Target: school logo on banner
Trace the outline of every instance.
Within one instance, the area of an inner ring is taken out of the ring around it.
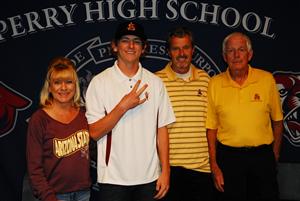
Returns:
[[[15,90],[11,88],[5,84],[1,81],[0,82],[0,138],[8,134],[15,128],[17,119],[18,117],[18,112],[19,112],[26,109],[30,106],[32,102],[31,100]]]
[[[273,73],[275,78],[280,95],[281,99],[284,116],[284,136],[290,143],[292,145],[296,147],[300,147],[300,125],[299,120],[300,98],[300,72],[289,72],[277,71]]]

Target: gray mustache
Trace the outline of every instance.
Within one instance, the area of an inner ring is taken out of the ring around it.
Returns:
[[[180,58],[187,59],[187,56],[185,55],[181,56],[176,57],[176,59],[182,59]]]

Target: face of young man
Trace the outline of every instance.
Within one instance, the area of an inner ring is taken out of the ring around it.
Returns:
[[[139,61],[140,56],[142,55],[144,51],[144,47],[143,43],[139,37],[132,35],[124,35],[119,41],[113,48],[115,52],[117,52],[119,62],[128,63],[138,63]]]
[[[247,43],[246,39],[241,35],[236,34],[230,37],[227,42],[225,48],[225,52],[223,53],[223,57],[228,66],[231,71],[239,71],[248,69],[248,63],[251,59],[253,54],[252,50],[248,50]]]
[[[53,97],[53,101],[62,104],[67,103],[71,103],[73,102],[73,98],[75,94],[76,88],[76,84],[71,72],[69,73],[64,73],[62,77],[61,75],[55,76],[51,76],[50,80],[49,93],[50,91]]]
[[[176,73],[183,74],[187,73],[189,70],[192,59],[192,57],[194,50],[191,39],[188,35],[184,35],[186,36],[180,38],[175,36],[171,38],[170,42],[169,51],[169,55],[171,58],[172,64],[172,68]]]

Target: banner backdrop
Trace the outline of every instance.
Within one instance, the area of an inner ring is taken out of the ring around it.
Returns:
[[[191,29],[194,33],[196,47],[193,62],[196,66],[207,71],[209,75],[213,76],[225,70],[227,66],[222,59],[222,41],[226,35],[237,30],[245,33],[252,39],[254,55],[250,65],[272,72],[276,80],[282,101],[282,105],[284,112],[284,133],[280,163],[300,163],[299,94],[300,89],[299,50],[300,38],[299,27],[299,16],[300,2],[248,0],[244,1],[236,1],[232,0],[224,1],[213,0],[209,1],[151,0],[113,0],[91,1],[56,1],[52,0],[36,1],[27,1],[6,1],[0,8],[0,53],[1,57],[0,80],[0,161],[0,181],[11,179],[9,175],[13,172],[13,180],[18,181],[25,174],[25,145],[27,122],[33,112],[37,109],[39,101],[39,93],[43,83],[49,61],[56,56],[67,56],[75,62],[79,76],[84,102],[84,95],[89,82],[93,76],[113,64],[114,59],[111,53],[110,43],[117,24],[123,21],[136,20],[142,24],[149,39],[149,45],[148,53],[142,61],[143,66],[153,72],[162,69],[169,59],[165,46],[165,39],[168,30],[177,25],[184,25]],[[97,164],[93,163],[92,168]]]

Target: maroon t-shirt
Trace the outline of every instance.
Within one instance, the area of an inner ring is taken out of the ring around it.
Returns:
[[[80,190],[89,189],[90,185],[90,177],[89,170],[90,166],[89,153],[89,141],[88,124],[85,115],[85,110],[81,107],[79,114],[70,123],[66,124],[57,121],[49,116],[46,112],[41,109],[37,110],[32,116],[28,125],[27,142],[27,159],[29,179],[35,196],[42,200],[55,200],[55,193],[63,193],[72,192]]]

